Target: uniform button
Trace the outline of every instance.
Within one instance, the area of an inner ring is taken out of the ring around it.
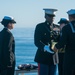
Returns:
[[[43,34],[46,35],[46,33]]]
[[[50,37],[52,37],[51,35]]]

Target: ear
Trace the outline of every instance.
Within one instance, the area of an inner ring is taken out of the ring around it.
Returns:
[[[8,23],[8,27],[12,26],[11,25],[11,23]]]

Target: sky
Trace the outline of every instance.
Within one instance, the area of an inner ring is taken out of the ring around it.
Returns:
[[[35,27],[37,24],[45,21],[44,15],[44,11],[43,8],[51,8],[58,9],[58,12],[57,10],[56,15],[54,23],[56,23],[57,25],[57,23],[60,19],[61,18],[67,18],[68,20],[68,16],[66,12],[71,9],[75,9],[75,0],[0,0],[0,19],[1,21],[3,17],[6,16],[13,16],[17,23],[15,26],[16,27]],[[2,27],[2,26],[0,23],[1,27]]]

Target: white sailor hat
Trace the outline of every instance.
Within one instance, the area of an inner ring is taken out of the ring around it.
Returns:
[[[4,17],[1,22],[6,21],[13,23],[17,23],[16,22],[13,17],[9,16],[4,16]]]
[[[70,15],[75,15],[75,9],[72,9],[68,11],[67,14]]]
[[[45,10],[45,13],[50,15],[54,15],[55,17],[55,14],[57,10],[58,9],[42,9]]]

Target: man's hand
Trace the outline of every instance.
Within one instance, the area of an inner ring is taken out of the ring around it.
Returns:
[[[50,52],[50,50],[49,46],[46,45],[44,48],[44,51]]]
[[[44,48],[44,51],[46,51],[50,53],[54,53],[55,52],[51,50],[49,46],[46,45]]]
[[[58,52],[58,49],[54,46],[53,50],[54,52]]]

